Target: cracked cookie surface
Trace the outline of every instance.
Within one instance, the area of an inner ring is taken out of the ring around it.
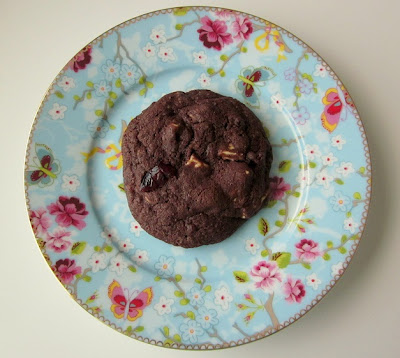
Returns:
[[[207,90],[194,90],[186,93],[180,92],[170,93],[151,105],[138,116],[130,122],[124,134],[122,145],[124,185],[130,210],[143,229],[153,236],[171,244],[187,248],[220,242],[228,237],[249,218],[256,214],[262,206],[267,195],[272,157],[272,151],[261,122],[245,105],[232,98],[223,96]]]

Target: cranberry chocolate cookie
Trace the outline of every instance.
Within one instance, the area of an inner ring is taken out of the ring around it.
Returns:
[[[133,216],[146,231],[155,237],[173,245],[189,248],[220,242],[228,237],[249,218],[258,212],[266,199],[269,183],[269,175],[272,159],[272,151],[261,122],[246,106],[235,99],[204,90],[194,90],[186,93],[180,92],[170,93],[151,105],[131,122],[124,134],[122,145],[124,183],[129,207]]]

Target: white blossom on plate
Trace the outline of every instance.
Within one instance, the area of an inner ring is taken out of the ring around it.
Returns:
[[[129,252],[130,250],[130,249],[134,248],[134,245],[131,243],[129,238],[124,239],[126,240],[119,240],[118,242],[119,250],[122,252]]]
[[[171,313],[172,310],[171,307],[174,302],[174,300],[173,299],[169,299],[164,296],[161,296],[158,302],[154,306],[154,308],[160,316]]]
[[[80,185],[80,181],[78,179],[77,175],[73,175],[69,176],[68,175],[64,175],[62,178],[63,180],[63,184],[61,185],[62,189],[67,190],[73,192],[75,192]]]
[[[356,172],[355,171],[351,162],[342,162],[338,168],[336,168],[336,172],[342,175],[344,176],[342,177],[346,177],[352,173]]]
[[[220,306],[224,310],[228,310],[230,304],[233,300],[233,298],[229,291],[229,290],[226,286],[222,286],[222,287],[214,292],[215,297],[214,302],[215,304]]]
[[[326,170],[325,169],[320,172],[316,174],[316,184],[324,186],[325,189],[329,189],[330,185],[334,178],[328,174]]]
[[[148,256],[148,252],[145,250],[143,250],[137,249],[134,254],[131,258],[138,266],[142,266],[141,265],[149,260]]]
[[[309,274],[311,275],[306,276],[306,284],[311,287],[314,289],[312,290],[317,290],[320,284],[321,284],[321,280],[317,277],[316,273]]]
[[[73,78],[65,76],[63,76],[57,83],[58,86],[62,88],[65,92],[69,92],[72,88],[75,88],[75,82]]]
[[[124,258],[125,257],[121,254],[118,254],[110,260],[109,267],[108,267],[110,271],[115,272],[116,272],[118,276],[121,276],[123,272],[128,266],[128,264]]]
[[[253,255],[255,255],[260,246],[259,245],[256,241],[255,237],[250,239],[246,240],[245,249]]]
[[[193,62],[196,64],[205,64],[207,60],[207,56],[204,51],[201,51],[197,52],[193,52]]]
[[[104,253],[100,253],[94,252],[90,258],[89,257],[88,263],[91,268],[93,273],[95,273],[99,271],[99,270],[103,270],[107,267],[106,256]]]
[[[67,107],[63,105],[57,104],[59,103],[54,103],[52,108],[48,111],[48,113],[53,120],[63,119],[64,118],[64,114],[67,109]]]

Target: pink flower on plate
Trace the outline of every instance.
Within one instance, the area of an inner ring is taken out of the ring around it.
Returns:
[[[82,273],[82,269],[80,266],[76,266],[75,261],[76,260],[71,260],[67,258],[66,259],[62,259],[58,260],[54,266],[52,268],[58,278],[62,283],[66,284],[70,284],[73,280],[75,275],[80,274]]]
[[[278,177],[276,176],[270,179],[270,191],[269,198],[275,200],[281,200],[283,197],[286,191],[290,190],[291,186],[290,184],[286,183],[282,177]]]
[[[30,216],[31,225],[35,235],[40,235],[47,236],[47,230],[51,225],[51,219],[44,214],[46,214],[46,210],[44,208],[40,208],[35,211],[30,211],[29,218]]]
[[[249,17],[242,17],[236,16],[236,20],[232,25],[234,39],[239,40],[248,40],[250,36],[253,31],[253,26],[252,22],[247,18]]]
[[[83,221],[88,214],[88,211],[85,210],[86,208],[85,204],[81,202],[77,197],[60,196],[56,203],[53,203],[48,206],[49,213],[56,216],[56,221],[60,226],[64,227],[68,227],[72,225],[81,230],[86,226],[86,223]]]
[[[252,271],[251,269],[250,275],[253,276],[256,282],[255,283],[256,288],[261,288],[266,291],[271,292],[273,291],[274,287],[277,283],[282,282],[282,276],[277,264],[275,261],[260,261],[257,265],[253,266]]]
[[[318,243],[317,243],[312,240],[306,239],[302,239],[300,242],[295,245],[296,249],[296,253],[295,254],[299,259],[304,261],[307,262],[311,262],[321,255],[321,250],[320,252],[319,247]]]
[[[68,249],[72,244],[69,240],[64,239],[71,236],[71,232],[67,232],[64,228],[58,227],[52,232],[54,233],[49,233],[48,238],[46,245],[46,247],[48,247],[54,251],[58,253]]]
[[[295,303],[293,302],[301,303],[302,300],[306,293],[304,284],[299,279],[295,280],[292,279],[294,278],[288,277],[287,281],[283,286],[283,292],[285,296],[285,300],[290,303]]]
[[[209,48],[213,48],[219,51],[226,45],[233,42],[232,35],[227,32],[227,26],[225,22],[218,20],[213,21],[207,16],[200,19],[203,26],[196,31],[199,33],[199,38],[203,43],[205,47]]]
[[[91,54],[92,50],[91,46],[87,46],[75,56],[71,63],[70,67],[74,72],[78,72],[80,70],[85,69],[87,65],[91,63],[92,58]]]

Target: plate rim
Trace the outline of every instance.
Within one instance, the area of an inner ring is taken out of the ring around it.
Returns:
[[[47,100],[52,95],[52,91],[57,82],[65,72],[77,54],[88,47],[96,44],[116,31],[140,21],[162,14],[171,14],[174,10],[185,8],[188,12],[198,10],[214,12],[224,10],[231,11],[235,14],[243,14],[250,18],[263,24],[273,25],[279,31],[286,35],[304,49],[308,49],[310,54],[325,66],[328,73],[340,88],[346,90],[354,105],[351,111],[356,120],[361,136],[366,164],[366,171],[364,175],[367,183],[365,197],[366,199],[361,217],[359,229],[360,236],[358,240],[352,244],[343,263],[343,268],[329,282],[324,288],[307,306],[285,321],[279,324],[278,328],[270,328],[241,339],[221,344],[187,344],[181,343],[165,344],[161,341],[140,336],[134,332],[127,334],[119,327],[107,319],[95,312],[85,303],[76,296],[61,282],[57,279],[60,285],[68,292],[72,299],[76,302],[88,313],[109,327],[129,337],[142,342],[166,348],[185,350],[212,350],[230,348],[253,342],[269,336],[287,327],[301,318],[319,303],[331,290],[345,273],[357,250],[364,235],[371,202],[372,190],[372,171],[371,154],[364,125],[356,105],[343,82],[324,59],[310,46],[300,38],[284,28],[264,18],[239,10],[222,7],[193,5],[189,6],[178,6],[165,8],[148,12],[126,20],[105,31],[83,47],[63,66],[51,83],[44,94],[31,126],[25,153],[24,172],[28,169],[28,161],[31,154],[30,150],[37,123]],[[48,256],[45,248],[39,246],[36,236],[31,225],[32,233],[42,257],[50,268],[53,264]],[[24,174],[24,183],[25,201],[28,218],[31,210],[28,192],[28,185]]]

